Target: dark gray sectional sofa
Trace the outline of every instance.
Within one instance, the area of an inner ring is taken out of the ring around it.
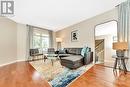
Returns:
[[[75,69],[80,67],[84,65],[86,65],[92,62],[93,62],[93,51],[92,53],[90,48],[89,47],[89,51],[86,56],[87,57],[83,57],[81,54],[81,52],[82,48],[65,48],[66,52],[66,54],[59,54],[59,56],[61,60],[61,65],[65,66],[66,67],[71,69]]]

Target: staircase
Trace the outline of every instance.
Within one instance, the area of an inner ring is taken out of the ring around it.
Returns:
[[[100,62],[104,62],[104,40],[100,40],[99,42],[98,40],[98,44],[97,42],[95,46],[95,50],[96,56],[95,54],[96,58],[96,63],[97,61]]]

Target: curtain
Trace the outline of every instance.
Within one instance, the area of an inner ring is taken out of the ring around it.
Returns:
[[[41,33],[42,32],[43,33],[44,31],[45,34],[49,34],[49,47],[53,47],[53,31],[41,28],[29,25],[25,25],[27,26],[27,35],[26,48],[26,55],[27,61],[30,56],[29,54],[29,50],[33,48],[33,36],[34,32]]]
[[[118,6],[118,41],[123,42],[121,41],[126,41],[126,43],[129,39],[130,24],[130,0],[127,1],[122,3]]]
[[[33,35],[33,27],[29,25],[25,25],[27,26],[27,35],[26,48],[26,56],[27,60],[26,58],[27,61],[30,56],[29,53],[31,47],[32,49],[32,45]]]
[[[130,59],[130,0],[126,0],[128,1],[121,3],[118,7],[118,31],[117,29],[118,33],[118,41],[123,42],[124,41],[128,42],[129,47],[128,45],[129,49],[127,53],[127,54]],[[127,65],[128,70],[130,71],[130,60],[129,58]]]
[[[40,33],[44,34],[49,35],[49,47],[53,47],[53,31],[41,28],[33,26],[34,32]]]
[[[50,40],[49,41],[50,45],[48,46],[53,47],[53,31],[49,31],[49,36]]]

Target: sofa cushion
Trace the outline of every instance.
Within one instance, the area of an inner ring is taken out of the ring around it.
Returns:
[[[67,57],[71,55],[72,54],[60,54],[57,56],[62,57]]]
[[[70,55],[70,56],[62,58],[62,60],[66,60],[73,61],[71,62],[77,61],[81,59],[82,59],[84,58],[80,55]]]
[[[59,52],[57,53],[62,54],[66,54],[66,49],[59,49]]]
[[[65,66],[72,69],[75,69],[83,65],[83,57],[80,55],[72,55],[68,57],[61,58],[61,65]]]
[[[76,49],[72,48],[74,49],[71,48],[69,49],[68,50],[69,54],[76,54]]]
[[[81,49],[83,48],[65,48],[68,54],[72,54],[79,55],[81,54]]]

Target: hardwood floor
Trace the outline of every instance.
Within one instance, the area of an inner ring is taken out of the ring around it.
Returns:
[[[114,66],[114,62],[116,61],[112,62],[108,62],[100,63],[98,64],[104,66],[111,68],[115,67]]]
[[[1,67],[0,68],[0,87],[50,87],[49,83],[46,80],[42,79],[38,72],[27,62],[17,62],[19,63],[15,63]],[[71,83],[68,87],[130,87],[130,72],[129,72],[126,74],[123,73],[118,71],[113,73],[113,69],[108,67],[105,67],[101,65],[95,65],[85,73],[78,78],[78,79]]]
[[[113,73],[113,69],[108,67],[105,67],[101,65],[96,65],[94,66],[85,73],[75,81],[71,84],[70,83],[69,87],[130,87],[130,72],[129,72],[126,74],[122,73],[124,72],[120,72],[118,71]]]
[[[45,80],[41,78],[40,74],[27,62],[17,62],[19,63],[15,63],[1,67],[0,68],[0,87],[50,87],[49,83]]]

